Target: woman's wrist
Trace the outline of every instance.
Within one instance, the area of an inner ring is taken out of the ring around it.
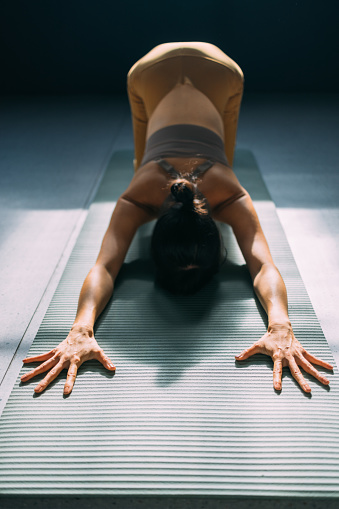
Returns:
[[[290,319],[288,315],[287,304],[283,303],[283,305],[273,305],[269,308],[268,313],[268,330],[274,327],[279,327],[292,328]]]
[[[86,333],[91,337],[93,334],[94,333],[93,326],[91,323],[80,321],[75,321],[72,326],[71,328],[71,332],[75,332]]]
[[[287,320],[275,320],[269,321],[268,328],[268,332],[272,332],[276,330],[291,330],[292,332],[292,325],[289,319],[285,319]]]
[[[78,309],[78,310],[73,323],[72,329],[81,329],[81,328],[90,330],[93,332],[94,325],[96,317],[94,306],[89,307],[81,306],[85,309]]]

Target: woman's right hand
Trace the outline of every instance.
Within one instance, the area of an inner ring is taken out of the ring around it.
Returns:
[[[21,381],[25,382],[39,374],[50,370],[43,380],[34,389],[36,393],[42,392],[59,374],[64,369],[68,369],[67,378],[64,388],[64,394],[67,395],[72,391],[77,373],[79,367],[86,361],[91,359],[95,359],[102,363],[106,369],[114,372],[116,368],[110,360],[99,346],[94,337],[93,329],[87,325],[79,324],[74,324],[66,339],[60,343],[57,347],[47,353],[32,357],[24,358],[23,363],[46,361],[39,366],[21,377]]]

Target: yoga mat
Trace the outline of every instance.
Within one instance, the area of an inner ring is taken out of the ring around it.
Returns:
[[[229,259],[217,277],[195,296],[174,297],[156,288],[153,281],[153,267],[149,257],[149,244],[153,223],[141,228],[134,240],[118,279],[113,298],[96,325],[95,338],[118,368],[114,376],[97,361],[86,362],[80,367],[72,395],[63,397],[66,370],[41,395],[35,396],[33,390],[43,374],[24,384],[17,380],[0,421],[0,494],[93,495],[199,495],[240,497],[259,496],[310,496],[337,497],[339,493],[339,409],[338,372],[327,374],[332,382],[329,389],[305,373],[313,392],[306,396],[285,367],[281,394],[274,391],[272,380],[272,359],[260,354],[238,364],[233,357],[263,335],[266,330],[266,316],[254,295],[250,278],[240,251],[229,227],[221,224]],[[82,282],[95,260],[116,199],[125,188],[132,175],[132,153],[124,151],[114,154],[58,287],[28,355],[36,355],[50,350],[66,337],[73,321]],[[251,152],[239,149],[236,154],[235,172],[253,197],[275,261],[287,285],[291,319],[296,336],[307,350],[334,365],[334,360],[311,305],[277,216]],[[31,365],[23,367],[20,375],[32,369]]]

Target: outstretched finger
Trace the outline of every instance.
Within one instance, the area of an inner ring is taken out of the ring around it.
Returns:
[[[288,357],[288,361],[290,369],[292,375],[296,380],[304,391],[308,393],[312,391],[310,387],[307,383],[302,374],[293,356],[290,357]]]
[[[273,381],[274,389],[279,390],[281,390],[282,386],[282,361],[281,359],[277,359],[274,361],[273,376]]]
[[[101,362],[107,370],[108,369],[112,371],[115,371],[116,369],[114,365],[111,360],[110,360],[106,354],[104,354],[103,350],[100,350],[97,355],[97,360]]]
[[[333,366],[330,364],[317,358],[305,350],[303,353],[303,355],[308,361],[313,363],[314,364],[321,366],[328,369],[333,370]]]
[[[69,368],[68,370],[66,382],[64,388],[64,394],[68,394],[72,391],[75,381],[77,374],[78,368],[76,364],[77,363],[72,363]]]
[[[301,355],[299,356],[298,357],[299,365],[308,373],[312,375],[322,383],[326,385],[329,385],[329,381],[325,376],[320,373]]]
[[[35,388],[34,390],[37,394],[41,392],[57,377],[64,367],[63,362],[59,361],[59,362],[46,376]]]
[[[235,356],[236,360],[244,360],[253,355],[261,352],[261,348],[259,344],[258,343],[254,343],[252,346],[246,349],[242,352],[239,355]]]
[[[36,368],[29,372],[23,375],[22,376],[20,381],[25,382],[29,380],[35,376],[46,371],[54,366],[58,363],[58,359],[57,360],[54,356]]]
[[[22,362],[26,363],[35,362],[39,362],[47,360],[51,358],[55,353],[56,349],[54,349],[49,352],[35,356],[25,358]]]

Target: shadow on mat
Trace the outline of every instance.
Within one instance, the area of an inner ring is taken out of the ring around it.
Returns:
[[[218,274],[196,294],[187,296],[173,295],[157,286],[154,280],[155,273],[153,262],[149,256],[150,235],[137,239],[137,256],[123,264],[115,283],[114,296],[97,322],[96,337],[100,344],[100,332],[109,330],[115,350],[128,360],[154,366],[158,369],[156,384],[160,386],[168,386],[178,381],[187,370],[214,355],[217,349],[224,350],[223,346],[232,336],[233,332],[227,322],[228,313],[235,313],[238,306],[243,307],[242,301],[252,300],[254,305],[252,282],[246,265],[237,265],[229,259],[223,264]],[[214,334],[222,323],[223,334]],[[125,318],[126,335],[122,333],[122,323]],[[116,323],[121,316],[120,325]]]

